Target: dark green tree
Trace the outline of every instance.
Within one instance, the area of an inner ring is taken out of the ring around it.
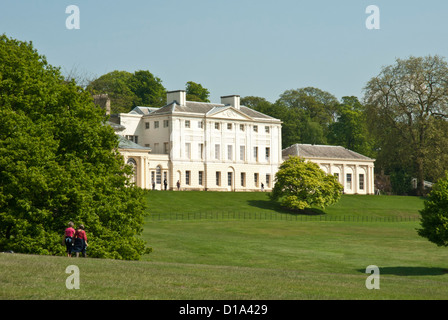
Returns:
[[[192,81],[188,81],[186,84],[186,97],[187,101],[209,102],[210,102],[209,98],[210,94],[209,90],[205,88],[200,84],[196,83]]]
[[[133,73],[115,70],[104,75],[90,82],[86,89],[92,94],[108,94],[111,101],[111,113],[122,113],[128,112],[136,106],[143,106],[160,107],[164,105],[166,101],[166,90],[162,84],[161,79],[155,76],[150,72],[146,70],[140,70]]]
[[[370,157],[375,157],[375,142],[368,132],[367,123],[367,119],[364,107],[359,101],[358,98],[353,96],[349,97],[342,97],[342,103],[340,103],[337,109],[337,118],[335,122],[331,123],[329,127],[328,140],[329,144],[338,145]]]
[[[145,209],[143,191],[130,183],[131,168],[125,166],[122,157],[117,150],[118,140],[112,128],[107,125],[102,110],[94,106],[92,96],[74,83],[65,81],[58,68],[53,67],[33,48],[32,44],[12,39],[3,34],[0,38],[0,251],[11,250],[15,252],[60,255],[66,250],[61,243],[64,229],[69,221],[85,224],[89,240],[88,254],[93,257],[124,259],[138,259],[147,251],[145,243],[140,237],[142,230]]]
[[[428,197],[424,203],[424,208],[420,212],[421,216],[420,223],[421,228],[417,230],[419,235],[425,238],[439,246],[448,246],[448,175],[445,175],[445,177],[439,180],[434,186]]]

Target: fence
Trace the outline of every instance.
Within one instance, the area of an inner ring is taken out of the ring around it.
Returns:
[[[149,221],[156,221],[193,220],[273,220],[296,221],[328,221],[351,222],[405,222],[420,221],[420,216],[373,216],[351,215],[332,215],[318,214],[314,215],[310,214],[286,214],[267,212],[223,212],[203,212],[181,213],[155,213],[149,215]]]

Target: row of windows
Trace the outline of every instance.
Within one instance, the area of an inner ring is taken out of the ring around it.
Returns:
[[[189,120],[185,120],[184,124],[185,128],[191,128],[191,121]],[[169,120],[163,120],[163,127],[165,128],[169,127]],[[214,124],[214,128],[218,130],[220,129],[221,123],[219,122],[215,122]],[[197,121],[197,128],[202,129],[203,127],[203,121]],[[153,125],[154,129],[158,129],[159,127],[159,121],[154,121]],[[232,130],[233,128],[233,124],[231,123],[227,123],[227,130]],[[245,127],[244,123],[239,125],[239,130],[241,131],[245,131]],[[145,129],[150,129],[151,127],[150,122],[145,122]],[[265,133],[270,133],[270,128],[269,126],[265,126],[264,131],[265,129]],[[258,125],[253,125],[253,130],[254,132],[258,132]]]
[[[246,146],[241,145],[239,149],[239,161],[246,161]],[[234,160],[234,156],[233,145],[227,145],[227,155],[226,159],[232,161]],[[214,159],[221,160],[221,144],[215,144],[214,155]],[[191,143],[185,143],[185,156],[187,159],[191,159]],[[204,150],[204,144],[199,142],[198,147],[198,158],[203,160]],[[255,161],[259,161],[259,147],[253,147],[253,158]],[[270,147],[265,147],[265,151],[264,155],[266,161],[269,161],[271,154]]]
[[[253,177],[253,181],[255,186],[264,188],[265,186],[264,182],[260,182],[259,173],[254,173]],[[224,186],[222,179],[221,180],[222,172],[217,170],[215,173],[215,182],[216,186]],[[239,183],[241,187],[246,187],[246,173],[241,171]],[[233,172],[227,172],[227,186],[232,187],[233,185]],[[191,171],[185,171],[185,183],[187,186],[191,185]],[[204,175],[203,171],[198,171],[198,184],[203,187],[204,184]],[[265,179],[266,187],[270,187],[271,183],[271,175],[266,173]]]
[[[348,190],[351,190],[352,188],[352,175],[351,173],[347,173],[346,176],[346,184],[345,188]],[[358,180],[359,186],[359,190],[364,190],[364,174],[359,174],[359,178]],[[339,173],[334,173],[334,175],[337,179],[339,182]]]

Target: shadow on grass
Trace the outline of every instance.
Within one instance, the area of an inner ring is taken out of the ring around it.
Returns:
[[[327,214],[325,212],[321,210],[316,208],[312,208],[303,210],[294,210],[286,208],[282,206],[278,202],[270,200],[248,200],[247,203],[251,206],[263,209],[275,211],[275,212],[280,213],[294,215],[323,215]]]
[[[399,267],[379,267],[380,275],[384,275],[411,276],[428,276],[426,275],[436,276],[448,274],[448,269],[444,268],[430,267],[403,267],[397,266]],[[359,272],[365,273],[366,269],[358,269]]]

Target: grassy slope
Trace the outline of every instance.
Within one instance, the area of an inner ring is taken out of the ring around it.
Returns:
[[[90,259],[73,259],[12,254],[0,254],[0,299],[7,299],[251,299],[448,299],[447,249],[435,246],[416,234],[417,222],[354,222],[318,221],[223,220],[154,221],[148,218],[143,236],[154,249],[152,254],[137,262]],[[266,200],[266,194],[258,193],[236,193],[154,192],[147,195],[153,212],[166,212],[168,208],[180,212],[194,210],[266,210],[277,215],[284,211]],[[416,215],[422,206],[422,200],[417,198],[344,196],[340,203],[324,211],[328,215]],[[70,264],[78,264],[81,274],[81,290],[66,290],[65,285],[65,268]],[[373,263],[381,269],[380,290],[367,290],[365,268]]]

